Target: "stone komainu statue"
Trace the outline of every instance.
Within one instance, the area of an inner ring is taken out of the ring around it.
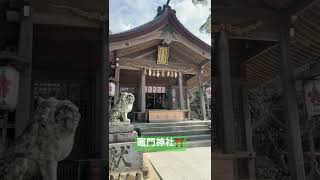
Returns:
[[[61,101],[54,98],[50,98],[46,100],[39,98],[37,108],[32,121],[19,138],[11,145],[0,154],[0,180],[33,180],[36,176],[41,175],[44,180],[57,180],[57,166],[58,162],[66,158],[71,151],[74,143],[74,135],[80,119],[80,115],[76,106],[68,100]]]
[[[130,119],[127,118],[127,114],[132,110],[134,101],[135,99],[134,95],[131,93],[127,93],[125,92],[120,94],[120,97],[118,101],[111,110],[109,116],[109,123],[117,123],[121,121],[121,118],[123,122],[125,122],[130,123]]]

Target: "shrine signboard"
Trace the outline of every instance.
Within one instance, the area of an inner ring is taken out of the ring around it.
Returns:
[[[305,105],[306,104],[307,111],[310,117],[311,116],[315,116],[320,115],[320,77],[319,79],[309,80],[304,83]]]
[[[169,51],[169,47],[158,46],[158,51],[157,64],[159,64],[168,65]]]

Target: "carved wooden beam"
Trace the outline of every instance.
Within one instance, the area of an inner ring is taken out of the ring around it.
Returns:
[[[232,28],[233,33],[229,33],[229,38],[234,39],[246,39],[257,40],[278,41],[279,39],[277,29],[278,14],[274,11],[267,8],[260,4],[255,5],[245,2],[241,0],[236,0],[232,1],[229,1],[229,4],[225,3],[215,4],[213,11],[213,16],[217,23],[226,24],[230,24],[236,27]]]
[[[51,3],[50,2],[49,6],[59,9],[64,10],[73,14],[80,17],[84,18],[88,20],[99,21],[104,22],[108,19],[107,18],[105,15],[98,13],[94,12],[90,12],[77,8],[71,6],[55,4]]]
[[[262,21],[258,21],[255,23],[243,26],[239,26],[228,24],[213,25],[213,32],[218,32],[222,31],[222,30],[227,32],[233,34],[241,35],[255,30],[259,27],[263,25],[263,23]]]
[[[289,8],[289,14],[294,15],[299,15],[303,12],[309,8],[310,8],[315,4],[320,2],[319,0],[296,0],[295,3],[292,4]]]
[[[223,21],[227,20],[229,21],[243,19],[274,19],[277,17],[277,13],[274,11],[270,10],[266,8],[256,7],[258,8],[250,8],[250,6],[241,5],[237,6],[231,5],[233,6],[227,5],[215,5],[213,8],[213,13],[215,17],[219,20]]]

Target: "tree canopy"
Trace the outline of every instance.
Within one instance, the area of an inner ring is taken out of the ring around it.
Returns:
[[[211,32],[211,12],[207,19],[206,21],[199,29],[201,33],[205,33],[210,34]],[[208,0],[192,0],[192,2],[194,5],[201,4],[203,6],[207,6],[208,4]],[[211,11],[211,9],[209,10]]]

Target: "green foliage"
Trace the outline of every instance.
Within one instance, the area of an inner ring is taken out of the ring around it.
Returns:
[[[273,180],[284,179],[290,179],[288,163],[288,140],[287,135],[288,131],[286,119],[283,118],[283,114],[284,110],[282,106],[282,94],[272,86],[261,87],[249,93],[249,103],[250,111],[253,127],[253,139],[254,149],[257,154],[256,165],[257,178],[268,178]],[[308,119],[306,114],[304,100],[304,95],[301,91],[297,96],[299,111],[301,134],[301,139],[304,153],[305,167],[307,176],[309,180],[319,177],[318,168],[318,162],[309,155],[313,148],[313,141],[317,140],[313,133],[320,130],[320,124],[314,123],[312,119]],[[316,145],[314,150],[319,150]],[[319,118],[315,118],[316,121],[319,121]]]
[[[201,33],[205,33],[210,34],[211,32],[211,14],[210,14],[205,23],[200,27],[200,31]]]
[[[208,4],[208,0],[192,0],[192,3],[196,5],[199,4],[201,4],[203,6],[207,6]]]
[[[200,94],[198,88],[194,88],[188,91],[188,97],[190,102],[191,116],[192,119],[202,119],[201,108]],[[211,119],[210,114],[207,114],[207,118],[210,119]],[[206,112],[208,112],[208,106],[206,103]],[[208,101],[209,105],[210,107],[211,102],[212,101]]]
[[[289,175],[287,157],[288,153],[286,152],[287,148],[286,139],[286,135],[287,129],[283,118],[281,118],[283,108],[279,105],[281,101],[281,97],[273,87],[261,87],[249,93],[249,105],[253,128],[253,137],[254,149],[257,154],[256,167],[256,173],[259,178],[282,179],[289,179]]]
[[[210,34],[211,32],[211,14],[210,14],[207,19],[205,23],[199,28],[199,30],[201,33],[205,33]],[[203,6],[207,6],[208,4],[208,0],[192,0],[192,3],[195,5],[201,4]]]
[[[196,88],[193,89],[188,92],[188,94],[190,103],[191,117],[193,119],[200,119],[201,117],[201,112],[200,101],[200,97],[199,90]]]

